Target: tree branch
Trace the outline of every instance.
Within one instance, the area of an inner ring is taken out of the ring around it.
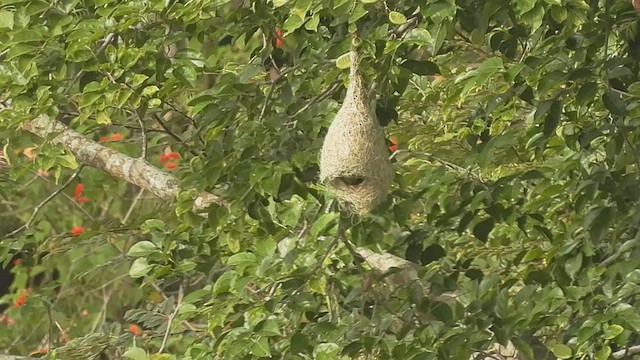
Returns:
[[[636,345],[625,349],[617,351],[612,354],[613,359],[622,359],[630,357],[634,355],[640,354],[640,345]]]
[[[51,119],[45,115],[41,115],[23,123],[23,129],[43,138],[50,137],[54,135],[50,141],[63,146],[72,152],[81,163],[103,170],[113,176],[124,180],[150,192],[161,199],[174,200],[180,191],[178,181],[171,175],[151,165],[144,159],[130,157],[89,139],[59,122]],[[226,207],[225,201],[220,197],[203,191],[197,197],[194,203],[194,212],[200,212],[213,203]]]

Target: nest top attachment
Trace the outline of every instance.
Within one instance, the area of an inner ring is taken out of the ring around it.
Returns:
[[[356,50],[352,49],[350,54],[351,62],[349,82],[343,103],[329,128],[323,144],[320,156],[320,178],[348,209],[359,214],[366,214],[387,198],[394,174],[388,153],[383,130],[371,108],[364,82],[360,72],[360,58]]]

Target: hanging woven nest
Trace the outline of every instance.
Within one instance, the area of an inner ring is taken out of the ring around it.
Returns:
[[[394,176],[385,140],[384,132],[372,110],[360,71],[360,59],[355,49],[350,52],[351,62],[348,87],[343,103],[329,129],[324,141],[320,157],[320,181],[326,184],[329,188],[350,210],[360,214],[368,213],[376,206],[386,199]]]

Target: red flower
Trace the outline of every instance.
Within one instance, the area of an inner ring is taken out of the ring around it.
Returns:
[[[76,198],[76,202],[81,203],[79,204],[85,203],[89,201],[89,198],[85,196],[81,196],[83,197],[78,197]]]
[[[389,146],[389,150],[392,152],[394,152],[398,150],[398,143],[396,139],[394,138],[390,138],[391,145]]]
[[[181,157],[179,153],[175,152],[171,152],[166,155],[168,155],[170,159],[180,159],[180,157]]]
[[[276,40],[275,41],[275,46],[278,48],[282,48],[284,44],[284,39],[282,30],[280,28],[276,28],[275,33]]]
[[[70,234],[73,236],[77,236],[83,233],[85,229],[83,226],[75,226],[70,230]]]
[[[109,141],[109,137],[103,136],[104,137],[100,137],[99,140],[101,142],[107,142]]]
[[[110,140],[113,141],[121,141],[123,139],[123,135],[119,133],[116,133],[112,135]]]
[[[21,307],[27,300],[28,296],[30,292],[30,288],[25,288],[27,289],[22,290],[19,295],[14,302],[14,307],[17,308]]]
[[[166,162],[170,160],[170,158],[169,154],[162,154],[159,161],[162,163]]]
[[[15,259],[14,259],[12,263],[15,267],[16,266],[20,265],[22,260],[19,258]]]
[[[172,170],[170,169],[175,169],[178,165],[177,163],[173,162],[169,162],[165,164],[165,168],[169,169]]]
[[[84,184],[82,183],[78,183],[75,188],[74,193],[74,197],[78,197],[83,193],[84,189]]]
[[[143,331],[142,330],[139,326],[135,324],[131,324],[128,328],[129,332],[130,332],[136,336],[138,336],[142,335]]]
[[[26,301],[27,300],[27,296],[25,295],[21,295],[15,300],[14,305],[14,307],[17,308],[21,307]]]

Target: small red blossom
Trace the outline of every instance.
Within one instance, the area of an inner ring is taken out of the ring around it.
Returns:
[[[21,290],[19,295],[14,302],[14,306],[15,308],[19,308],[24,305],[24,304],[27,300],[30,293],[30,288],[25,288],[27,289]]]
[[[21,307],[26,301],[27,300],[27,296],[25,295],[21,295],[15,300],[14,305],[14,307],[17,308]]]
[[[85,196],[81,196],[76,198],[76,202],[81,204],[84,203],[88,202],[89,200],[89,198]]]
[[[165,168],[169,169],[172,170],[170,169],[175,169],[178,165],[177,163],[173,162],[169,162],[165,164]]]
[[[138,336],[142,335],[143,331],[142,330],[139,326],[135,324],[131,324],[128,328],[129,332],[131,332],[133,335]]]
[[[81,196],[84,190],[84,184],[82,183],[78,183],[75,188],[74,192],[74,196],[76,197]]]
[[[101,142],[107,142],[109,141],[109,137],[103,136],[104,137],[100,137],[99,140]]]
[[[85,228],[82,226],[75,226],[70,230],[70,234],[73,236],[77,236],[81,234],[85,231]]]
[[[180,159],[180,154],[176,152],[168,152],[170,153],[165,153],[160,156],[160,162],[163,163],[168,161],[172,159]]]
[[[112,135],[110,139],[112,141],[120,141],[124,139],[123,135],[119,133],[116,133]]]
[[[392,152],[394,152],[398,150],[398,143],[396,139],[394,138],[390,138],[391,145],[389,146],[389,150]]]
[[[275,33],[275,38],[276,36],[275,42],[275,46],[278,48],[282,48],[284,44],[284,39],[282,30],[280,28],[276,28]]]
[[[13,266],[17,266],[21,264],[22,259],[18,258],[16,260],[15,258],[12,262]]]

